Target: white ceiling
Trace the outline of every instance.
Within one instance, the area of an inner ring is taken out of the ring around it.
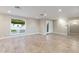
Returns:
[[[25,17],[29,17],[40,18],[41,17],[40,14],[46,14],[46,17],[49,18],[63,17],[79,17],[79,7],[77,6],[21,6],[21,8],[19,9],[14,8],[14,6],[0,6],[0,13],[8,14],[12,15],[16,15]],[[59,9],[62,9],[62,12],[58,12]],[[10,13],[7,12],[10,11]]]

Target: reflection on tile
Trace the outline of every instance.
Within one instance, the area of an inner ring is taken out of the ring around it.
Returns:
[[[46,52],[44,53],[52,52],[50,53],[54,52],[58,53],[56,52],[62,52],[60,53],[64,52],[62,53],[67,52],[67,53],[70,52],[79,52],[79,39],[71,36],[70,37],[64,36],[54,34],[50,34],[48,35],[35,35],[25,36],[10,38],[0,40],[0,52],[8,52],[12,53],[10,52],[17,53],[23,53],[21,52],[25,53],[23,52],[27,53],[29,52],[33,53],[31,52],[41,53]]]

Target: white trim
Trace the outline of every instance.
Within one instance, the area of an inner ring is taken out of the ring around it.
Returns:
[[[42,36],[42,33],[30,33],[28,34],[24,34],[16,35],[18,34],[12,35],[13,34],[6,35],[0,38],[0,41],[2,39],[13,38],[21,36],[25,36],[28,35],[26,36],[31,35],[41,34]]]
[[[34,35],[39,34],[44,35],[51,34],[49,32],[47,33],[34,33],[24,34],[16,35],[18,34],[13,35],[9,34],[10,35],[6,35],[0,38],[0,41],[2,39],[13,38],[21,36],[25,36],[28,35],[26,36],[30,35]],[[63,33],[53,32],[52,34],[64,35],[66,36],[68,34]],[[6,36],[6,37],[5,38],[5,36]]]
[[[67,34],[65,33],[53,32],[54,34],[63,35],[67,36]]]

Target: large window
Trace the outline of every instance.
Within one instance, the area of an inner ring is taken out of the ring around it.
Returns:
[[[11,19],[11,33],[14,34],[20,34],[25,33],[26,28],[25,23],[25,21],[24,20],[16,19]]]

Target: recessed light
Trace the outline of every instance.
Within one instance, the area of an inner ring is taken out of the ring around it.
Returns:
[[[8,9],[8,13],[11,13],[10,9],[9,11]]]
[[[59,12],[62,12],[62,9],[58,9]]]

